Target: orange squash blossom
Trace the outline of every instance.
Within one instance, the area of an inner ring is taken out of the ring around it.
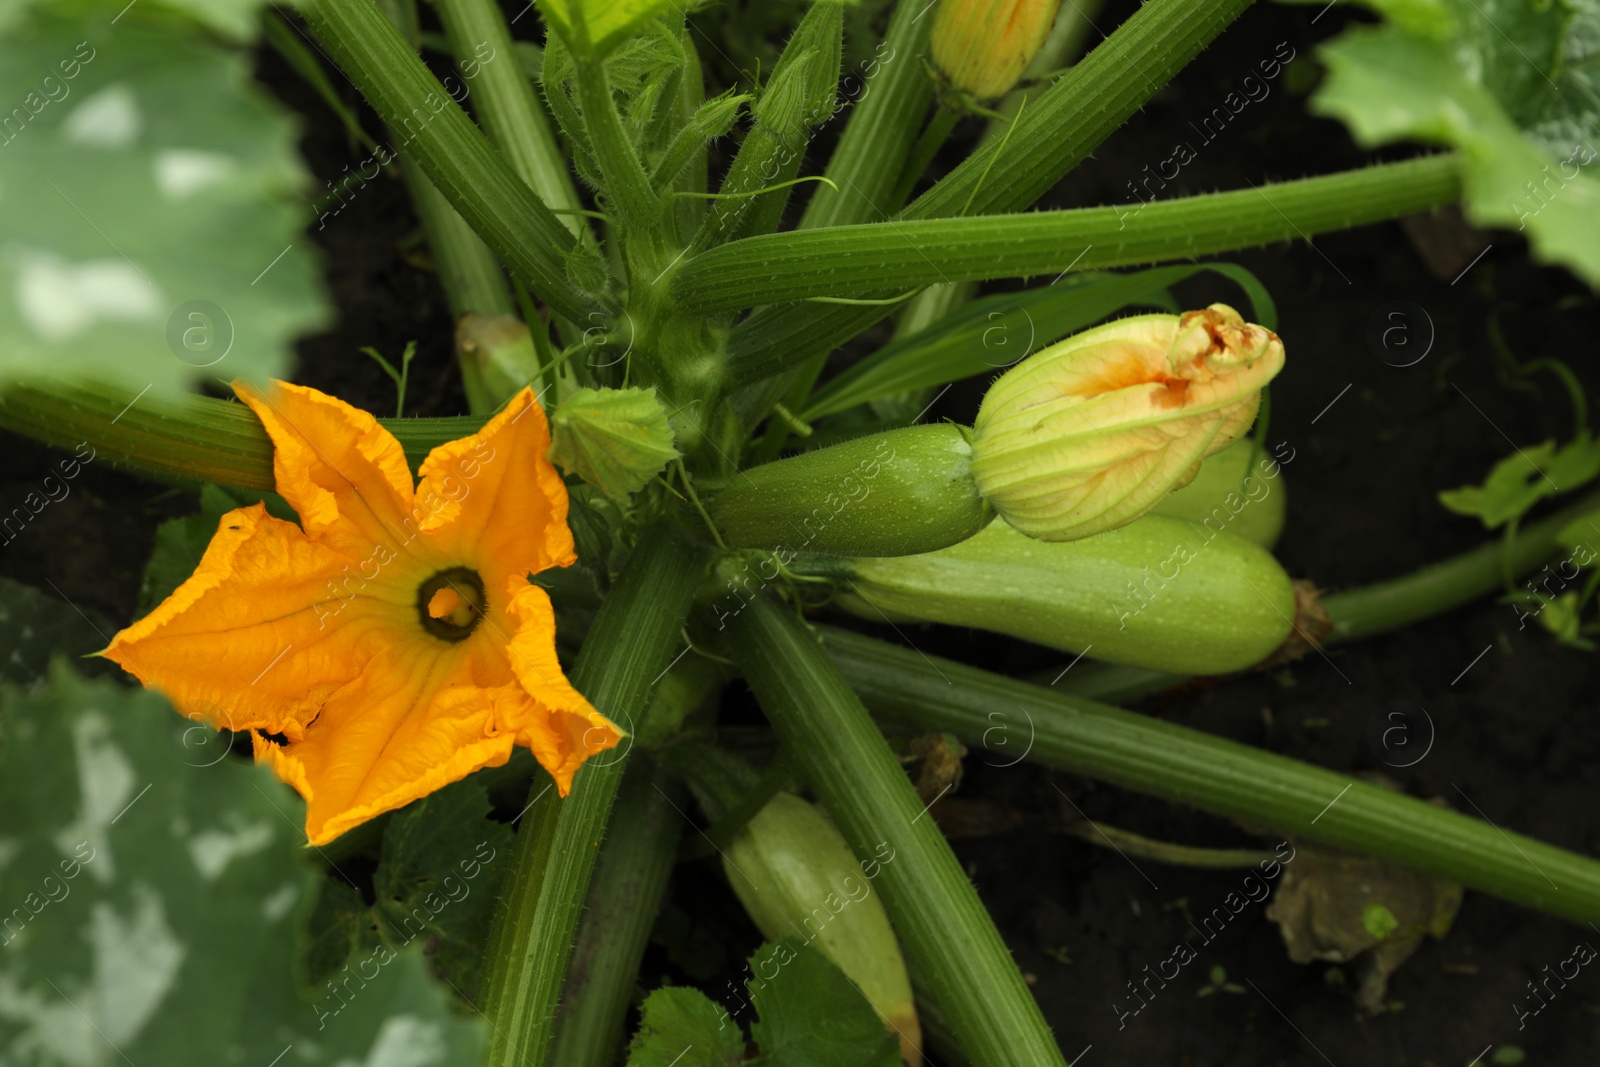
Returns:
[[[217,727],[251,731],[256,756],[305,797],[308,841],[314,846],[485,767],[502,765],[516,744],[528,747],[565,795],[585,758],[616,745],[622,734],[572,687],[557,661],[550,599],[527,575],[575,562],[565,485],[545,456],[550,442],[545,414],[526,388],[477,434],[435,448],[421,465],[415,485],[399,442],[369,414],[313,389],[277,382],[266,393],[235,382],[235,393],[257,413],[273,442],[275,484],[300,517],[300,525],[271,517],[260,503],[225,514],[195,573],[148,616],[117,634],[103,654],[172,700],[179,712]]]

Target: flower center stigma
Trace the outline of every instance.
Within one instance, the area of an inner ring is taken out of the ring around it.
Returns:
[[[454,567],[436,573],[419,587],[417,605],[420,621],[429,633],[447,642],[460,642],[472,634],[486,609],[486,599],[482,580],[476,571],[465,567]]]

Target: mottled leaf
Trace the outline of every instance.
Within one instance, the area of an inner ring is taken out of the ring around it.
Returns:
[[[301,233],[307,217],[295,195],[310,182],[295,150],[296,126],[250,79],[251,58],[161,10],[133,5],[120,18],[115,4],[76,9],[69,5],[38,6],[0,37],[0,131],[5,210],[0,230],[0,380],[47,380],[89,374],[121,383],[131,402],[147,388],[173,392],[199,380],[285,376],[292,339],[326,322],[327,314],[310,242]],[[196,1],[187,5],[228,20],[237,5]],[[63,9],[92,11],[79,18],[62,17]]]
[[[294,932],[315,876],[304,861],[303,804],[265,770],[228,758],[205,766],[185,743],[186,722],[156,693],[82,680],[58,662],[48,688],[0,690],[6,744],[0,751],[0,807],[7,815],[0,848],[0,1046],[14,1067],[99,1067],[127,1063],[183,1067],[292,1063],[298,1067],[405,1062],[410,1067],[443,1067],[478,1062],[483,1025],[453,1015],[445,995],[428,980],[420,952],[365,956],[313,1003],[300,998],[293,975]]]

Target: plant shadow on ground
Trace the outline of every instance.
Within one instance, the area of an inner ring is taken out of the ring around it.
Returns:
[[[955,843],[1070,1058],[1081,1064],[1466,1064],[1488,1047],[1520,1046],[1533,1064],[1589,1064],[1600,1041],[1600,978],[1585,971],[1519,1031],[1515,1007],[1527,999],[1526,982],[1599,932],[1472,893],[1443,942],[1428,941],[1391,981],[1389,997],[1404,1007],[1366,1020],[1320,966],[1289,963],[1277,930],[1253,904],[1209,945],[1187,927],[1179,901],[1204,914],[1236,887],[1242,872],[1163,867],[1044,830],[1022,829]],[[1493,315],[1518,358],[1564,357],[1592,388],[1596,299],[1566,273],[1533,266],[1520,239],[1503,232],[1465,237],[1464,251],[1431,271],[1410,226],[1386,224],[1230,257],[1260,275],[1277,301],[1290,364],[1274,387],[1269,442],[1290,445],[1288,523],[1277,551],[1290,573],[1338,590],[1398,575],[1482,542],[1485,532],[1437,504],[1435,491],[1477,481],[1512,447],[1571,434],[1570,405],[1552,377],[1516,389],[1489,335]],[[1562,647],[1507,606],[1483,602],[1405,631],[1263,671],[1142,700],[1140,711],[1329,768],[1384,772],[1403,787],[1580,853],[1600,852],[1600,808],[1590,802],[1600,768],[1600,719],[1594,715],[1600,660]],[[1346,12],[1258,5],[1041,204],[1138,204],[1127,183],[1145,181],[1185,141],[1195,154],[1160,195],[1170,196],[1337,170],[1366,160],[1338,124],[1306,117],[1303,93],[1314,76],[1313,48],[1348,21]],[[358,347],[396,355],[408,340],[420,341],[408,414],[452,414],[464,409],[451,362],[449,318],[399,180],[388,174],[371,182],[320,230],[308,209],[308,233],[322,248],[339,324],[299,345],[298,379],[384,414],[393,402],[392,385]],[[92,463],[71,489],[0,551],[0,573],[59,593],[120,623],[129,619],[156,523],[189,508],[186,497]],[[1185,808],[974,752],[959,796],[993,802],[1034,818],[1058,810],[1057,785],[1091,818],[1164,840],[1228,847],[1260,841],[1235,826]],[[715,996],[761,939],[709,863],[680,864],[668,907],[685,943],[699,933],[701,984]],[[905,627],[904,637],[925,651],[1016,674],[1067,664],[1065,657],[979,632]],[[318,180],[333,180],[359,156],[312,94],[269,55],[261,67],[273,90],[311,118],[303,148]],[[1426,708],[1438,732],[1431,752],[1410,768],[1387,767],[1368,740],[1371,719],[1397,697]],[[1375,312],[1396,299],[1424,308],[1436,333],[1427,356],[1408,368],[1390,365],[1366,341]],[[0,500],[16,501],[37,487],[57,455],[8,433]],[[1296,56],[1222,131],[1195,127],[1284,43]],[[1133,1016],[1127,987],[1187,939],[1199,957]],[[683,955],[651,948],[640,982],[690,981]],[[966,383],[944,396],[929,417],[971,418],[982,383]],[[1185,307],[1237,296],[1219,283],[1195,280],[1178,289]],[[1245,993],[1198,997],[1212,967],[1221,965]],[[729,722],[760,721],[748,694],[735,685],[725,707]],[[1108,28],[1128,13],[1118,4],[1098,21]],[[1449,227],[1435,225],[1431,244],[1449,244]],[[940,163],[960,158],[959,136]]]

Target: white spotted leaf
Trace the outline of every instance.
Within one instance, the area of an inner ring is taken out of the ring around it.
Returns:
[[[310,213],[296,197],[310,182],[295,149],[296,124],[251,81],[249,55],[152,6],[116,17],[116,4],[74,18],[61,17],[57,5],[38,5],[0,34],[0,382],[93,375],[126,385],[130,400],[147,387],[170,394],[201,380],[285,376],[293,338],[317,328],[329,317],[310,241],[302,232]]]
[[[483,1025],[450,1010],[447,994],[429,980],[420,951],[363,955],[313,1001],[302,999],[295,978],[296,933],[316,875],[304,846],[302,803],[266,771],[227,755],[208,728],[185,722],[159,695],[103,681],[86,682],[58,660],[47,687],[0,689],[0,808],[7,814],[0,841],[0,1047],[14,1067],[106,1067],[127,1062],[177,1067],[239,1065],[292,1067],[436,1067],[479,1062]]]

